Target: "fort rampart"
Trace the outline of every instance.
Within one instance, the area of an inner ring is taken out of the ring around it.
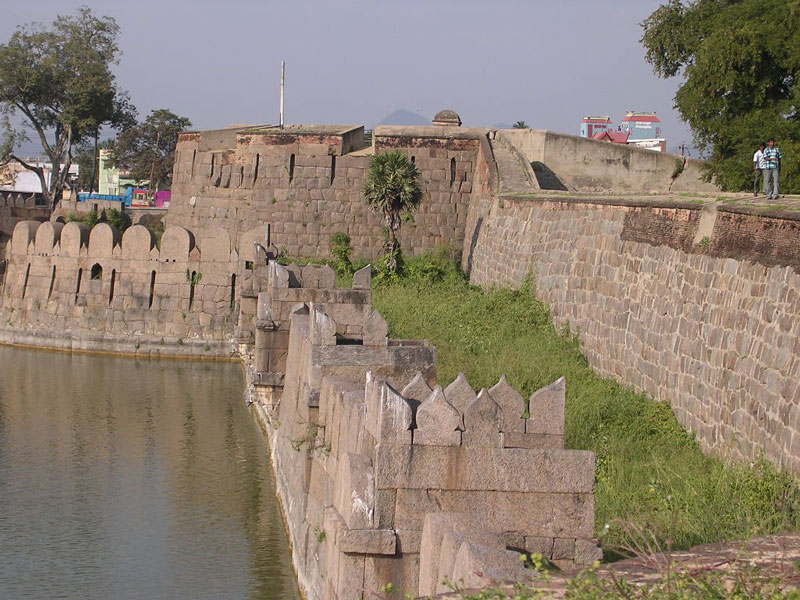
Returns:
[[[704,213],[698,205],[658,206],[646,204],[514,199],[496,199],[484,219],[472,258],[471,282],[480,285],[520,285],[527,276],[533,277],[537,295],[549,304],[557,323],[566,323],[579,335],[583,349],[595,370],[671,404],[680,422],[696,434],[703,448],[739,459],[752,459],[761,456],[800,473],[800,254],[800,222],[794,218],[766,217],[718,210],[707,235],[697,239]]]

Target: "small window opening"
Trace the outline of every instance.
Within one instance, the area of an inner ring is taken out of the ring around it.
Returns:
[[[330,182],[331,186],[332,185],[334,181],[335,177],[336,167],[336,156],[331,154]]]
[[[82,277],[82,268],[79,268],[77,276],[77,280],[75,294],[75,302],[77,303],[78,296],[80,292]]]
[[[192,151],[191,169],[190,173],[193,178],[195,170],[196,154],[197,152],[196,149]]]
[[[149,298],[148,308],[152,308],[154,298],[154,294],[156,278],[156,272],[154,269],[151,273],[150,289]]]
[[[260,156],[261,155],[257,154],[255,156],[253,170],[253,182],[254,186],[258,178],[260,162]]]
[[[116,276],[116,272],[115,269],[112,269],[111,278],[110,277],[110,282],[109,301],[108,299],[109,304],[111,304],[113,300],[114,296],[114,292]]]
[[[22,297],[24,300],[25,296],[29,278],[30,268],[31,267],[30,262],[27,266],[26,270],[25,275],[22,292]]]
[[[413,164],[415,164],[415,156],[412,155],[410,160],[411,160],[412,165]]]
[[[248,270],[253,270],[254,268],[254,262],[252,261],[245,261],[245,269]]]
[[[102,271],[103,271],[102,267],[99,263],[95,263],[91,269],[91,280],[102,280]]]
[[[456,162],[455,158],[451,158],[450,163],[450,181],[453,182],[456,180]]]
[[[233,310],[235,303],[235,295],[236,277],[235,273],[231,275],[230,294],[230,309]]]
[[[295,159],[295,155],[293,152],[290,156],[289,167],[289,182],[291,183],[294,177]]]
[[[190,277],[190,282],[189,305],[189,309],[191,309],[193,305],[195,293],[195,288],[197,280],[197,275],[196,271],[192,271]]]
[[[50,299],[54,288],[54,284],[56,276],[56,267],[54,264],[52,268],[51,280],[50,284],[47,298]]]

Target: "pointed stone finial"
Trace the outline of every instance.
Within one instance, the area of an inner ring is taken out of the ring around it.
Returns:
[[[329,265],[324,265],[319,268],[318,279],[319,287],[325,289],[332,289],[336,287],[335,282],[336,276],[334,271]]]
[[[412,411],[410,406],[402,396],[383,379],[376,376],[369,370],[366,375],[365,398],[365,429],[374,436],[376,443],[403,444],[411,444]]]
[[[525,400],[508,382],[504,373],[497,384],[489,389],[489,394],[494,401],[499,405],[502,410],[503,417],[502,430],[504,432],[525,433],[525,420],[522,418],[525,411]]]
[[[531,433],[563,436],[565,432],[565,409],[566,381],[563,376],[553,383],[536,391],[531,397],[529,403],[529,410],[530,416],[526,424],[526,432]]]
[[[336,323],[326,314],[315,307],[313,303],[310,310],[311,318],[311,338],[312,344],[319,346],[336,346]]]
[[[320,268],[318,265],[308,264],[301,268],[302,287],[309,288],[319,288],[319,272]]]
[[[301,302],[296,304],[295,304],[290,308],[289,313],[290,318],[293,314],[305,315],[309,315],[309,308],[305,303]]]
[[[461,416],[456,409],[447,402],[441,387],[437,385],[428,399],[422,402],[417,410],[416,421],[417,427],[414,431],[413,442],[416,445],[455,446],[461,445]]]
[[[470,404],[476,399],[476,395],[466,377],[463,373],[459,373],[456,379],[444,389],[444,394],[446,399],[459,413],[463,415],[466,408]]]
[[[431,397],[432,390],[424,378],[421,372],[418,370],[413,379],[405,386],[401,392],[404,397],[408,400],[420,403]]]
[[[501,447],[502,409],[491,397],[485,388],[480,391],[475,400],[464,411],[464,432],[462,436],[462,445],[467,446]]]
[[[290,275],[288,270],[276,261],[269,262],[268,278],[269,276],[269,286],[273,288],[288,288],[289,286]]]
[[[363,346],[388,346],[388,325],[383,317],[377,311],[373,311],[365,321],[363,329]]]
[[[353,283],[352,285],[353,289],[371,289],[371,277],[372,269],[371,265],[367,265],[353,274]]]

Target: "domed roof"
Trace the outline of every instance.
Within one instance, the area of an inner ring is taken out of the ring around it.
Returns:
[[[459,115],[454,110],[446,109],[439,112],[434,116],[433,121],[433,125],[461,126],[462,122]]]

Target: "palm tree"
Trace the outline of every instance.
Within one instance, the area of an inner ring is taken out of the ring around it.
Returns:
[[[400,249],[397,235],[400,229],[403,212],[410,213],[418,207],[422,194],[418,180],[420,172],[414,163],[410,162],[407,156],[399,151],[389,151],[371,157],[369,170],[363,189],[364,198],[373,210],[382,212],[387,230],[386,252],[389,257],[387,265],[391,271],[396,271],[395,253]]]
[[[515,129],[528,129],[529,127],[524,120],[520,120],[515,122],[512,127]]]

